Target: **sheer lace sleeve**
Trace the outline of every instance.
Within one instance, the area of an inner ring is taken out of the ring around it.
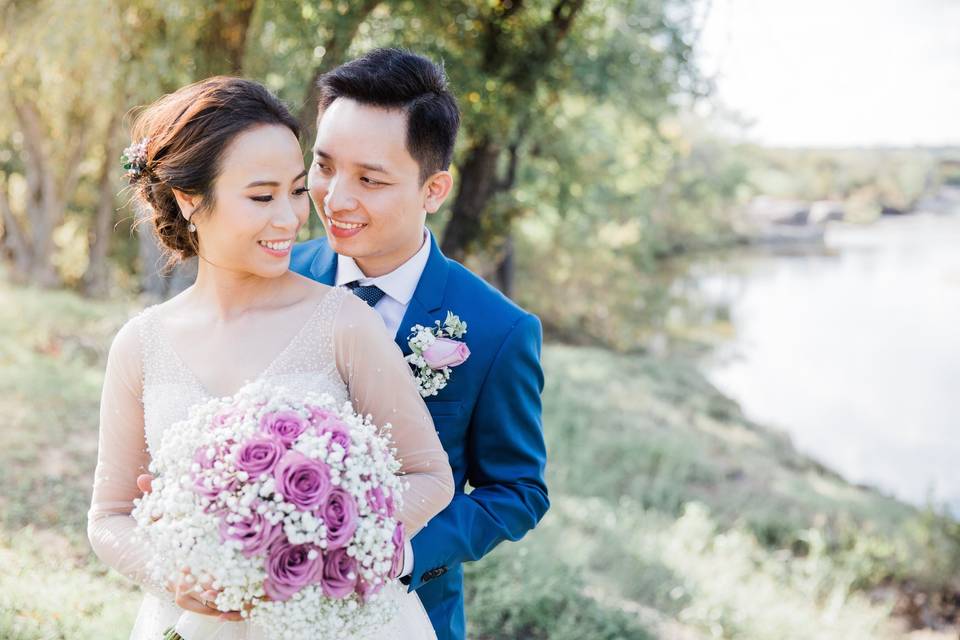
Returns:
[[[136,325],[139,319],[134,319],[124,325],[115,338],[109,353],[101,399],[98,456],[87,528],[88,538],[95,553],[103,562],[156,595],[172,600],[172,596],[161,585],[150,583],[146,566],[149,557],[143,545],[134,540],[135,520],[130,516],[134,499],[142,495],[136,484],[137,476],[148,471],[149,457],[146,447],[142,398],[142,366],[141,347]]]
[[[411,537],[450,502],[454,489],[451,468],[428,411],[418,391],[410,369],[376,313],[353,295],[346,294],[335,323],[334,336],[337,369],[347,385],[351,401],[358,412],[371,415],[375,424],[391,423],[393,440],[405,479],[409,483],[398,518],[403,522],[407,536]]]

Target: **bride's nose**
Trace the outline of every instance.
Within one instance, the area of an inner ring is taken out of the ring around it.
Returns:
[[[296,230],[300,225],[300,218],[297,213],[296,204],[291,198],[282,199],[282,204],[278,207],[270,223],[278,229],[291,230]]]

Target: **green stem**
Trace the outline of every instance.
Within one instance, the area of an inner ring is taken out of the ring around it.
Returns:
[[[163,640],[183,640],[183,638],[176,632],[174,626],[170,626],[164,633]]]

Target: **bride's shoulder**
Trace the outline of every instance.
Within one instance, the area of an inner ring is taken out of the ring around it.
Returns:
[[[338,287],[328,285],[314,280],[290,270],[287,274],[287,286],[293,286],[297,287],[308,297],[312,297],[318,300],[322,299],[325,295],[332,291],[337,289]]]
[[[308,300],[321,309],[330,309],[335,313],[341,309],[344,299],[352,296],[346,295],[350,292],[344,287],[332,286],[318,282],[296,273],[292,271],[290,274],[295,280],[297,286],[301,288],[304,299]]]
[[[116,333],[110,348],[110,357],[132,357],[139,360],[145,344],[150,341],[150,337],[155,331],[155,324],[158,318],[167,312],[173,301],[169,300],[161,303],[148,305],[139,311],[132,314]]]

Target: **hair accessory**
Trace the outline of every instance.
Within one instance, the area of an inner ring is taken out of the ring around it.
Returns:
[[[140,178],[146,172],[147,166],[147,146],[150,138],[143,138],[142,140],[127,147],[121,155],[121,159],[122,165],[126,172],[125,175],[131,183]]]

